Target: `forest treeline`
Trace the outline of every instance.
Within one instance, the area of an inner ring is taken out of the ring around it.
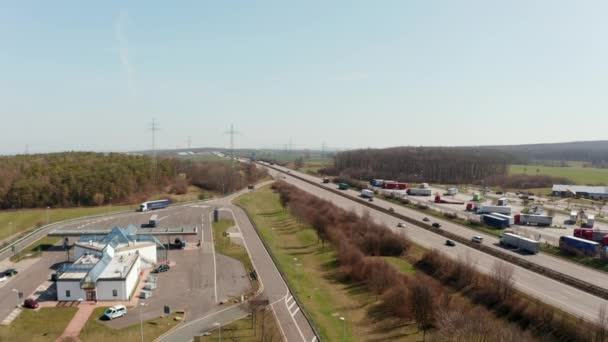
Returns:
[[[155,162],[150,156],[130,155],[118,153],[70,152],[61,153],[9,156],[0,157],[0,207],[4,209],[18,208],[88,206],[106,204],[110,202],[128,204],[140,202],[152,194],[173,193],[185,193],[189,184],[220,193],[227,193],[243,187],[249,182],[253,182],[263,177],[265,172],[254,167],[235,163],[234,167],[224,161],[185,161],[169,158],[160,158]]]
[[[373,221],[368,215],[362,216],[347,211],[284,182],[273,183],[273,189],[278,192],[280,203],[297,218],[312,227],[316,232],[320,243],[330,243],[335,249],[342,281],[355,283],[363,285],[376,296],[376,304],[369,314],[388,314],[406,324],[415,324],[423,331],[431,330],[432,340],[443,341],[527,341],[536,339],[546,341],[604,341],[608,334],[608,319],[603,320],[600,326],[585,322],[564,314],[543,303],[517,293],[514,287],[513,266],[498,260],[489,274],[478,272],[474,266],[474,261],[467,257],[455,260],[433,250],[425,253],[416,264],[418,271],[413,274],[403,274],[386,262],[384,257],[395,256],[411,259],[412,243],[402,234],[397,234],[388,228]]]
[[[516,145],[494,146],[488,146],[486,147],[508,153],[517,159],[514,163],[522,164],[526,164],[536,160],[565,161],[579,161],[590,162],[593,167],[608,167],[608,140],[602,141],[588,141],[559,143]]]
[[[477,148],[443,147],[397,147],[382,149],[364,149],[341,152],[337,153],[334,158],[334,166],[322,171],[337,176],[368,180],[374,178],[411,182],[427,182],[451,184],[461,183],[470,183],[494,175],[502,175],[507,173],[507,167],[510,159],[508,155],[500,152]]]

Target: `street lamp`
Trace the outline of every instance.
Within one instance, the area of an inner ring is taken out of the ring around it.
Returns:
[[[345,318],[342,316],[338,318],[342,321],[343,332],[342,330],[342,341],[344,342],[345,340]]]
[[[217,327],[218,327],[219,331],[218,329],[218,341],[221,341],[221,324],[218,322],[213,323],[213,325]]]
[[[111,214],[112,208],[112,197],[109,197],[109,211]]]
[[[50,207],[48,205],[46,208],[46,223],[48,226],[49,222],[49,211]]]
[[[143,322],[142,315],[143,308],[145,305],[145,303],[139,303],[140,307],[139,313],[140,323],[140,329],[141,341],[144,342],[143,326]]]

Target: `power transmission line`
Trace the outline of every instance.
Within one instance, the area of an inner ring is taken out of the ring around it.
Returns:
[[[156,141],[156,132],[160,130],[158,122],[153,118],[149,129],[152,133],[152,145],[153,157],[153,161],[152,165],[154,174],[153,174],[155,182],[156,182],[157,164]]]
[[[234,136],[240,132],[235,131],[234,129],[234,125],[232,124],[231,123],[230,130],[225,132],[225,134],[229,134],[230,136],[230,147],[231,157],[234,162]]]

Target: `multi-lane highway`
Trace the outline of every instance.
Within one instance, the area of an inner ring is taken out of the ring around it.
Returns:
[[[353,210],[361,214],[367,212],[377,221],[396,231],[404,233],[414,242],[426,248],[437,249],[449,256],[455,258],[469,258],[474,261],[476,267],[483,272],[490,273],[494,264],[498,259],[476,249],[459,244],[454,248],[444,246],[445,238],[439,235],[412,225],[408,225],[404,228],[397,228],[398,219],[368,207],[362,204],[324,189],[336,186],[332,184],[322,184],[320,179],[315,177],[284,168],[276,167],[285,173],[280,174],[270,168],[271,173],[300,188],[317,196],[325,199],[347,210]],[[518,266],[514,266],[515,270],[514,275],[516,286],[519,290],[576,316],[591,320],[595,320],[600,309],[607,301],[577,289]],[[492,236],[484,235],[484,243],[498,249],[540,264],[602,287],[608,287],[608,274],[600,272],[557,258],[542,254],[530,256],[525,256],[503,249],[497,245],[497,239]],[[446,220],[433,219],[432,222],[440,222],[444,229],[467,238],[482,234]],[[417,211],[395,205],[377,198],[373,204],[386,208],[393,206],[396,212],[421,221],[424,214]],[[296,175],[319,184],[313,185],[295,178],[290,175]],[[354,199],[360,194],[352,190],[344,192]]]

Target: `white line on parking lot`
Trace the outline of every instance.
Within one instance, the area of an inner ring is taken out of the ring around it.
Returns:
[[[293,317],[300,311],[300,308],[298,307],[296,307],[296,311],[295,309],[293,313],[291,313],[292,318]]]

